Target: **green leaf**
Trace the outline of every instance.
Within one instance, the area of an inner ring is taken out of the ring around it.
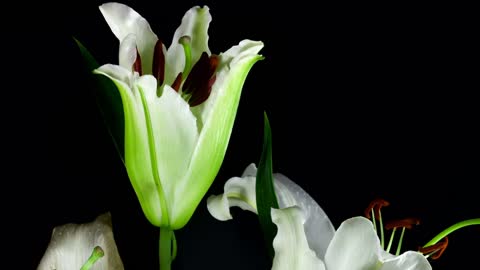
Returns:
[[[261,226],[264,234],[264,238],[270,256],[273,260],[274,255],[274,251],[272,243],[277,232],[277,226],[272,222],[271,213],[271,208],[279,208],[277,199],[274,188],[273,179],[272,156],[272,145],[271,130],[267,115],[268,114],[264,113],[264,134],[262,154],[259,162],[256,177],[256,194],[257,210]]]
[[[124,114],[122,101],[118,90],[113,82],[105,76],[93,74],[92,71],[100,66],[99,65],[92,55],[81,42],[74,38],[75,41],[79,48],[86,70],[90,75],[92,79],[92,89],[96,98],[97,104],[103,117],[105,123],[107,127],[108,131],[112,138],[115,146],[123,162],[124,162]]]

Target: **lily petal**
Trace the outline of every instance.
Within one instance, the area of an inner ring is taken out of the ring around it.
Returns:
[[[212,195],[207,200],[207,209],[214,218],[223,221],[232,219],[230,208],[236,206],[242,209],[257,213],[256,206],[256,195],[255,190],[256,180],[255,176],[251,176],[242,178],[236,177],[232,178],[227,181],[224,187],[224,193],[221,195]]]
[[[191,41],[191,58],[192,63],[196,63],[200,58],[201,54],[206,51],[209,56],[211,53],[208,47],[208,28],[212,18],[209,11],[209,7],[205,6],[202,8],[195,6],[186,12],[186,13],[182,19],[181,25],[176,30],[171,44],[167,52],[166,61],[166,83],[170,85],[172,84],[178,74],[183,71],[185,64],[185,56],[183,46],[179,43],[179,39],[184,36],[189,36]]]
[[[181,187],[189,182],[181,181],[184,177],[190,163],[190,158],[193,154],[199,136],[195,118],[190,110],[189,104],[173,89],[167,85],[164,86],[162,95],[159,99],[156,94],[156,82],[146,88],[140,90],[145,91],[147,106],[151,120],[147,122],[152,124],[152,134],[154,137],[156,160],[158,167],[158,171],[164,192],[168,202],[172,202],[168,207],[174,204],[174,195],[182,196],[176,200],[185,200],[184,195],[175,194],[175,190],[180,188],[186,190],[193,188],[188,186]]]
[[[319,258],[323,260],[329,244],[335,233],[335,228],[326,214],[323,210],[313,198],[299,186],[282,174],[276,173],[274,176],[276,187],[275,188],[280,208],[295,206],[297,206],[301,208],[305,216],[304,227],[309,246],[313,250]]]
[[[192,108],[192,111],[197,118],[197,125],[201,131],[190,165],[185,178],[178,180],[187,182],[177,184],[181,187],[176,190],[175,201],[173,205],[174,209],[173,214],[182,214],[171,219],[177,222],[172,225],[174,229],[183,227],[188,221],[215,178],[223,161],[232,130],[240,98],[242,88],[247,75],[254,64],[263,57],[257,54],[263,46],[263,42],[243,41],[239,45],[232,48],[221,57],[223,66],[218,72],[216,81],[212,87],[211,93],[208,99],[200,105]],[[193,109],[202,106],[199,110],[201,118]]]
[[[131,8],[123,4],[117,3],[104,3],[99,8],[105,19],[112,31],[121,43],[129,34],[135,34],[136,38],[136,43],[142,62],[142,69],[145,74],[152,74],[152,66],[154,47],[158,39],[156,35],[152,30],[148,22],[139,14]]]
[[[326,269],[343,270],[353,270],[378,269],[380,263],[380,242],[371,222],[369,220],[362,217],[355,217],[346,220],[340,225],[329,246],[325,256]]]
[[[120,258],[114,239],[112,230],[111,217],[110,213],[98,216],[95,221],[85,224],[67,224],[54,228],[50,243],[37,269],[42,270],[60,269],[67,270],[76,270],[80,269],[90,256],[93,250],[96,246],[100,246],[103,250],[105,255],[97,261],[91,269],[96,270],[102,269],[103,270],[120,270],[124,269],[123,264]]]
[[[124,68],[128,70],[131,70],[136,59],[137,55],[136,42],[136,38],[135,34],[129,34],[120,42],[119,55],[119,65]]]
[[[312,197],[299,186],[284,175],[276,173],[274,176],[274,185],[280,208],[284,208],[293,206],[297,206],[303,211],[302,215],[305,220],[303,223],[309,247],[316,253],[317,257],[323,260],[328,246],[335,233],[334,227],[325,213]],[[212,216],[221,221],[232,219],[230,211],[230,207],[237,206],[245,210],[257,213],[256,206],[256,197],[255,193],[256,177],[257,167],[252,162],[245,170],[241,178],[235,177],[228,180],[225,185],[223,194],[210,196],[207,201],[207,207]]]
[[[131,78],[131,72],[119,66],[113,65],[104,65],[94,71],[95,73],[104,75],[110,78],[116,85],[120,93],[123,105],[125,122],[125,164],[129,178],[139,200],[144,213],[148,220],[154,225],[159,226],[162,220],[161,201],[159,195],[159,188],[155,181],[152,166],[150,141],[149,141],[146,117],[146,112],[139,89],[149,89],[153,87],[156,89],[156,81],[154,77],[149,75],[142,76],[142,81],[137,78]]]
[[[384,263],[380,269],[383,270],[431,270],[432,268],[430,264],[423,254],[413,251],[408,251],[398,256],[397,256],[384,262]]]
[[[300,208],[295,206],[282,209],[271,209],[272,221],[278,226],[278,232],[273,242],[273,246],[275,250],[275,256],[273,262],[272,270],[324,270],[325,268],[324,264],[316,255],[314,251],[310,249],[307,240],[304,229],[304,225],[305,219]]]

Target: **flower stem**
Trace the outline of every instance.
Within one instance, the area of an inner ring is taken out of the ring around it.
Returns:
[[[160,227],[159,253],[160,266],[160,270],[169,270],[171,269],[172,257],[172,241],[174,237],[174,233],[173,232],[170,228]]]
[[[472,225],[480,225],[480,218],[474,218],[476,219],[471,219],[459,222],[455,224],[454,224],[441,232],[426,244],[423,246],[426,247],[436,244],[451,233],[461,228]]]

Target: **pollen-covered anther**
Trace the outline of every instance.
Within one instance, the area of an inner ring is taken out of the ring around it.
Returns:
[[[178,92],[180,88],[182,81],[182,76],[183,78],[182,72],[180,72],[175,79],[171,86],[176,92]]]
[[[404,228],[411,229],[413,225],[418,225],[420,224],[420,220],[416,218],[407,218],[400,220],[392,221],[386,224],[385,227],[388,230],[396,228]]]
[[[218,55],[212,55],[209,57],[207,53],[203,52],[200,58],[197,62],[193,67],[185,81],[182,88],[182,92],[188,99],[189,104],[193,107],[198,105],[202,103],[209,97],[213,84],[215,80],[215,72],[219,62]]]
[[[445,237],[444,240],[433,245],[426,247],[419,247],[418,251],[424,254],[425,255],[431,255],[431,258],[436,260],[437,259],[443,254],[446,249],[448,245],[448,237]]]
[[[380,218],[380,212],[381,208],[385,206],[389,206],[390,204],[389,202],[383,199],[376,199],[372,201],[366,209],[364,214],[369,220],[371,217],[372,209],[377,220]]]
[[[143,75],[142,70],[142,64],[140,55],[138,51],[138,48],[136,51],[136,58],[132,68],[133,68],[134,71],[139,73],[140,77],[141,76]]]
[[[159,40],[158,40],[154,48],[154,52],[152,68],[152,72],[155,78],[157,79],[158,85],[162,85],[164,80],[165,66],[165,56],[164,47],[163,43]]]

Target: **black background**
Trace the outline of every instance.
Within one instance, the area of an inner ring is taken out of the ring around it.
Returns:
[[[245,38],[263,41],[265,59],[254,66],[244,86],[235,125],[223,165],[216,180],[206,196],[221,193],[226,180],[241,173],[249,163],[259,161],[262,139],[263,111],[267,111],[272,125],[274,171],[283,173],[296,182],[315,198],[337,227],[347,218],[360,215],[372,199],[382,197],[392,203],[383,213],[386,220],[417,216],[423,222],[405,235],[404,246],[413,249],[424,244],[443,229],[456,222],[480,216],[477,185],[478,179],[478,45],[474,38],[479,35],[468,6],[418,6],[312,5],[299,1],[273,5],[257,1],[227,2],[185,1],[124,1],[149,21],[155,33],[169,45],[185,11],[195,5],[208,4],[213,18],[209,31],[211,52],[223,52]],[[37,266],[48,244],[53,227],[70,222],[84,223],[107,211],[112,213],[115,238],[126,269],[158,269],[158,230],[144,218],[123,166],[114,149],[82,70],[81,59],[72,37],[79,39],[94,55],[100,63],[117,63],[118,41],[108,28],[98,8],[102,2],[75,1],[58,4],[44,2],[34,6],[21,2],[15,8],[5,7],[5,13],[17,14],[3,17],[3,65],[8,71],[3,77],[2,97],[5,167],[3,192],[6,234],[12,241],[8,249],[23,259],[15,261],[16,269],[31,269]],[[232,221],[220,222],[210,217],[203,200],[188,225],[177,232],[178,255],[172,269],[269,269],[256,215],[236,210]],[[458,269],[460,264],[474,267],[479,251],[480,231],[478,227],[469,227],[452,234],[449,247],[441,259],[431,263],[435,269]]]

